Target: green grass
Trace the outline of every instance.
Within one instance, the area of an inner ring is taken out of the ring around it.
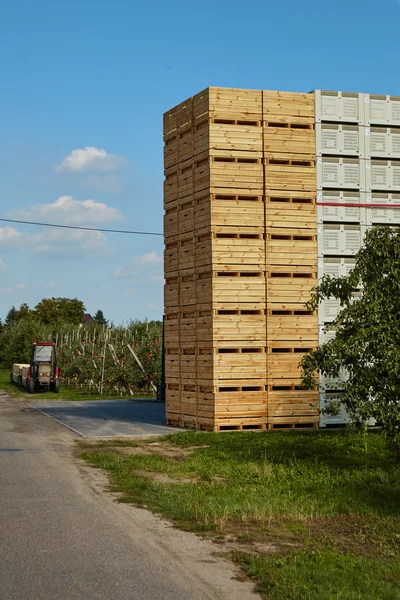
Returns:
[[[265,594],[269,600],[279,600],[283,598],[287,600],[306,600],[313,598],[320,600],[330,600],[338,598],[349,600],[395,600],[400,598],[400,561],[387,561],[376,559],[370,559],[352,554],[344,554],[333,550],[317,551],[306,550],[278,558],[250,555],[239,557],[237,562],[242,566],[249,576],[262,582],[257,587],[258,591]]]
[[[111,395],[102,396],[97,392],[90,392],[69,387],[61,384],[59,393],[58,394],[48,391],[42,392],[38,392],[33,395],[29,394],[26,390],[13,383],[10,383],[10,371],[6,370],[0,370],[0,389],[17,398],[27,400],[36,400],[40,399],[47,400],[64,400],[77,401],[110,399]],[[122,399],[126,398],[133,399],[140,399],[147,400],[144,393],[140,398],[135,398],[129,395],[125,396],[113,396],[117,399]],[[149,400],[154,398],[154,396],[148,398]]]
[[[120,494],[119,500],[146,507],[168,518],[181,528],[202,533],[223,542],[229,539],[229,548],[235,550],[235,559],[258,584],[265,597],[273,599],[383,599],[400,598],[400,470],[395,462],[393,449],[376,432],[360,437],[351,432],[253,432],[212,433],[186,432],[138,443],[108,441],[93,445],[81,444],[80,451],[86,461],[109,472],[112,489]],[[135,446],[141,453],[127,454],[130,446]]]

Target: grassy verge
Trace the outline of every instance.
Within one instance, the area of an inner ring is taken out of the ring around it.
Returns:
[[[364,437],[344,432],[309,432],[294,431],[258,433],[235,432],[220,434],[187,432],[139,442],[113,441],[80,445],[81,456],[92,465],[109,471],[112,490],[118,492],[120,501],[146,507],[166,517],[183,529],[199,532],[219,542],[257,583],[259,591],[271,600],[400,599],[400,470],[395,463],[393,451],[379,435],[371,433]]]
[[[43,392],[38,392],[33,395],[29,394],[25,389],[20,387],[13,383],[10,383],[10,372],[6,370],[0,370],[0,389],[4,390],[9,394],[17,398],[23,399],[27,401],[40,399],[47,400],[68,400],[73,401],[96,400],[105,400],[113,396],[101,396],[96,392],[90,392],[83,390],[76,389],[61,385],[60,390],[58,394],[49,391]],[[134,398],[130,395],[126,396],[115,396],[116,399],[139,399],[150,400],[154,398],[154,397],[145,398],[145,394],[139,398]]]

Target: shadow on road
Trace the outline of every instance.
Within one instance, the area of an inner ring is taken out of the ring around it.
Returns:
[[[71,401],[47,401],[35,400],[30,402],[31,406],[49,416],[83,436],[104,436],[162,434],[173,432],[175,429],[167,426],[165,416],[165,404],[154,401],[108,400],[75,402]]]

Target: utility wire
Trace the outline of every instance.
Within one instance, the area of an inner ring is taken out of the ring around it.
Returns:
[[[12,219],[0,218],[0,221],[13,223],[33,225],[49,227],[61,228],[77,230],[94,231],[110,233],[129,234],[141,235],[158,236],[162,236],[162,233],[137,231],[123,230],[111,229],[88,227],[67,225],[55,224]]]

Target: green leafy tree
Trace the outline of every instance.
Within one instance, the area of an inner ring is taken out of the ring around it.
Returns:
[[[333,297],[339,299],[341,307],[339,314],[329,328],[337,331],[334,338],[303,357],[301,364],[303,369],[303,384],[307,389],[318,384],[318,373],[336,378],[345,372],[347,378],[342,378],[340,400],[354,422],[361,424],[372,418],[382,424],[382,430],[396,444],[398,461],[400,458],[400,231],[386,227],[375,227],[367,232],[364,245],[356,256],[355,268],[345,277],[324,276],[307,306],[314,311],[321,300]],[[339,408],[333,404],[326,410],[332,414]],[[353,293],[360,289],[360,298],[354,298]]]
[[[20,307],[16,312],[16,321],[19,321],[23,319],[34,318],[34,314],[26,303],[22,303]]]
[[[52,337],[51,327],[45,325],[36,319],[30,317],[27,319],[22,319],[11,324],[3,330],[0,336],[0,361],[4,366],[8,368],[14,363],[30,363],[32,347],[32,343],[36,341],[51,341]]]
[[[15,322],[17,318],[17,311],[15,307],[13,306],[8,312],[5,319],[5,325],[8,326]]]
[[[105,318],[103,311],[100,309],[95,313],[94,320],[95,322],[100,325],[104,325],[106,326],[108,325],[108,321]]]
[[[85,310],[84,303],[77,299],[61,298],[46,298],[41,300],[35,307],[34,312],[38,319],[45,324],[51,324],[66,323],[78,325],[83,323]]]

